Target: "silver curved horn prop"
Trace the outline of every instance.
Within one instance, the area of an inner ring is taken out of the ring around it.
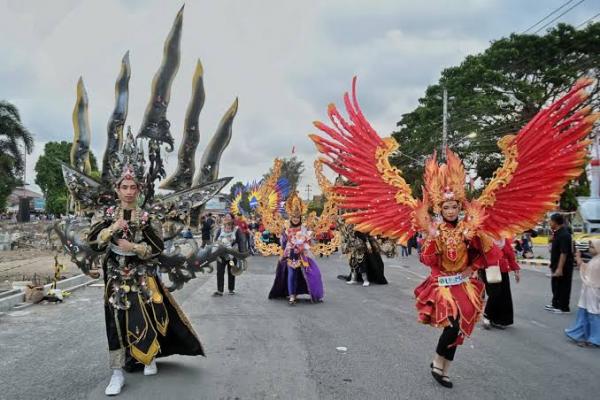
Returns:
[[[123,142],[123,128],[128,114],[129,82],[131,75],[131,71],[129,59],[129,51],[127,51],[122,60],[120,72],[115,83],[115,107],[108,123],[107,130],[107,143],[103,158],[102,178],[102,182],[106,184],[112,181],[110,161],[113,154],[121,149]]]
[[[88,113],[88,98],[82,77],[80,77],[77,84],[77,97],[75,106],[73,112],[74,139],[71,147],[70,158],[71,166],[78,171],[88,174],[91,172],[91,165],[89,159],[89,152],[91,136],[91,132]]]
[[[170,147],[167,151],[172,151],[174,146],[174,140],[170,132],[170,123],[167,118],[166,114],[170,99],[172,82],[178,70],[180,61],[180,41],[181,37],[184,7],[182,7],[178,13],[165,43],[164,47],[162,63],[154,77],[152,85],[151,96],[145,112],[144,117],[140,131],[137,136],[155,140],[160,143],[167,143]]]
[[[239,262],[246,259],[250,254],[247,252],[240,252],[236,250],[228,248],[219,244],[207,246],[204,248],[197,249],[189,256],[183,256],[177,249],[170,254],[163,253],[159,256],[160,268],[161,272],[167,273],[172,284],[168,289],[171,292],[182,288],[184,283],[195,277],[195,272],[210,273],[213,269],[210,263],[214,262],[220,257],[228,255],[236,258]]]
[[[195,158],[196,150],[200,140],[200,135],[198,126],[200,113],[203,107],[205,100],[205,93],[203,79],[203,68],[200,60],[198,60],[192,82],[192,95],[186,113],[184,128],[183,137],[178,154],[178,163],[176,171],[160,185],[161,189],[180,191],[191,187],[195,170]]]
[[[201,159],[200,168],[197,172],[192,186],[196,186],[201,184],[210,182],[217,179],[218,175],[220,159],[223,152],[230,142],[232,135],[232,125],[238,109],[238,100],[237,97],[233,103],[222,118],[216,132],[211,139],[205,150]]]
[[[79,267],[84,274],[90,274],[91,269],[99,262],[102,253],[98,253],[92,250],[85,238],[90,227],[89,221],[83,220],[70,219],[57,222],[47,230],[53,230],[57,235],[62,243],[63,249],[70,257],[71,261]]]

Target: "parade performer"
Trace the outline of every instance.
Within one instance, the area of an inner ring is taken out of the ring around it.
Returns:
[[[355,230],[353,225],[347,225],[342,228],[342,253],[346,254],[348,258],[350,269],[350,275],[339,275],[338,278],[347,281],[347,284],[358,284],[362,282],[364,287],[368,287],[371,283],[378,284],[388,284],[384,274],[384,264],[381,255],[381,250],[378,241],[370,235]]]
[[[188,319],[160,280],[157,274],[158,257],[163,250],[162,231],[160,224],[156,224],[152,215],[138,207],[138,198],[144,175],[143,165],[131,165],[126,160],[116,184],[116,190],[119,200],[119,206],[108,208],[99,222],[95,223],[90,230],[88,240],[94,250],[106,252],[103,263],[105,290],[104,305],[110,364],[113,374],[105,392],[109,396],[119,394],[124,384],[123,368],[134,369],[136,363],[144,364],[144,376],[157,374],[156,358],[174,354],[191,355],[205,355],[202,346]]]
[[[302,219],[306,211],[306,207],[296,191],[286,200],[286,211],[289,216],[289,221],[281,235],[281,245],[283,249],[283,253],[279,260],[273,285],[269,294],[269,299],[288,298],[290,306],[296,304],[298,295],[309,294],[312,302],[318,302],[322,301],[324,293],[320,270],[310,251],[310,246],[312,238],[312,233],[303,223]]]
[[[493,283],[488,282],[484,273],[479,274],[484,282],[487,295],[488,296],[482,320],[484,328],[489,329],[490,326],[500,329],[504,329],[508,326],[513,324],[514,316],[509,273],[514,272],[516,283],[520,283],[520,267],[516,260],[515,253],[513,248],[511,239],[503,239],[495,242],[498,247],[502,250],[502,256],[499,262],[499,266],[501,274],[501,282]]]
[[[217,296],[222,296],[224,292],[224,277],[226,269],[228,276],[228,290],[230,295],[235,294],[235,277],[243,270],[239,264],[245,262],[245,260],[237,260],[233,255],[223,255],[217,259],[217,291],[212,295]],[[216,243],[231,249],[235,247],[241,252],[246,252],[246,240],[238,225],[237,227],[231,214],[224,215],[222,227],[216,232]]]
[[[201,164],[196,168],[195,160],[199,141],[198,120],[205,98],[202,64],[197,62],[192,85],[192,92],[185,116],[175,171],[167,177],[163,155],[174,150],[175,141],[171,133],[167,112],[172,92],[171,88],[181,60],[180,43],[182,36],[184,10],[182,6],[176,17],[165,41],[162,61],[152,81],[149,100],[135,138],[130,127],[124,132],[128,115],[130,94],[129,85],[132,70],[128,51],[123,57],[115,84],[115,106],[109,120],[100,176],[92,176],[90,147],[92,135],[88,110],[90,104],[82,77],[77,84],[77,96],[73,113],[73,136],[69,164],[61,162],[62,172],[69,195],[69,211],[75,214],[52,226],[71,259],[85,274],[95,274],[94,268],[101,259],[105,285],[104,299],[106,326],[113,375],[105,393],[109,395],[118,395],[124,383],[123,370],[144,369],[146,376],[157,373],[155,358],[173,354],[204,355],[203,348],[189,321],[169,293],[180,289],[198,273],[212,270],[211,263],[224,255],[232,255],[240,261],[249,255],[221,245],[210,245],[201,249],[194,238],[187,238],[180,235],[186,225],[194,224],[202,207],[228,184],[232,177],[218,178],[220,160],[232,137],[232,124],[238,109],[237,98],[226,112],[203,153]],[[160,188],[169,192],[156,197],[157,184],[161,180]],[[163,284],[159,274],[167,275]]]
[[[311,136],[319,151],[325,155],[323,161],[334,171],[348,179],[352,185],[333,187],[339,199],[339,209],[349,210],[342,216],[360,231],[405,242],[419,230],[424,237],[420,260],[431,268],[431,275],[415,289],[417,312],[422,323],[443,329],[430,367],[434,379],[444,387],[452,387],[448,372],[457,347],[472,331],[483,310],[482,294],[484,286],[473,271],[496,265],[502,253],[492,240],[515,235],[533,227],[549,211],[553,209],[566,183],[579,176],[582,171],[589,142],[585,139],[598,115],[590,115],[590,109],[579,107],[588,96],[584,88],[592,82],[580,81],[567,94],[540,112],[516,135],[505,136],[497,143],[506,158],[478,199],[467,200],[465,188],[466,174],[461,161],[455,153],[445,148],[445,163],[438,165],[435,154],[425,162],[423,200],[413,198],[411,188],[402,176],[401,171],[391,165],[388,158],[400,145],[392,138],[382,139],[371,126],[360,110],[356,96],[354,79],[352,94],[343,96],[350,121],[345,120],[333,104],[328,109],[331,126],[316,121],[315,126],[330,137]]]
[[[292,201],[290,196],[285,202],[281,202],[282,181],[287,182],[284,178],[280,178],[283,161],[275,158],[273,166],[267,178],[261,184],[255,196],[257,205],[255,210],[260,216],[264,226],[271,234],[271,238],[267,243],[262,235],[255,234],[254,242],[256,247],[263,256],[278,255],[283,255],[285,246],[281,244],[281,238],[277,236],[284,232],[289,223],[285,219],[285,215],[289,217],[290,213],[286,212]],[[324,165],[317,159],[314,164],[315,173],[324,201],[322,212],[318,217],[315,211],[307,213],[305,205],[296,193],[294,201],[299,201],[303,208],[301,217],[304,227],[311,232],[310,251],[313,255],[328,256],[334,253],[340,247],[341,235],[335,229],[338,217],[337,200],[331,192],[332,183],[325,177],[322,171]],[[312,240],[313,238],[317,239],[326,233],[330,240],[324,241]]]

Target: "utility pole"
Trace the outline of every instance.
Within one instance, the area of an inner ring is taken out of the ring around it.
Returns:
[[[445,160],[446,156],[447,140],[447,102],[448,104],[447,95],[447,90],[444,86],[443,91],[443,116],[442,139],[442,143],[441,156],[442,160]]]
[[[311,186],[312,185],[308,184],[307,183],[306,188],[307,201],[310,201]]]

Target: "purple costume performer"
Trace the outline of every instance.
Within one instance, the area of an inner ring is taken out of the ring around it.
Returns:
[[[324,295],[324,291],[320,271],[318,266],[314,259],[310,257],[310,232],[302,225],[288,227],[283,233],[281,239],[281,244],[284,249],[284,254],[280,259],[277,266],[275,279],[271,290],[269,294],[269,299],[290,297],[290,303],[294,304],[296,295],[303,294],[310,294],[312,302],[320,302]]]

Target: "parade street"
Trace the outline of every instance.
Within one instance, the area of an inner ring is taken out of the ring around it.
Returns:
[[[207,358],[175,356],[158,360],[159,375],[146,377],[139,373],[129,374],[119,399],[480,399],[591,399],[600,392],[598,373],[600,350],[578,347],[565,338],[563,331],[574,319],[574,314],[558,315],[547,312],[542,307],[549,302],[550,282],[544,267],[525,267],[520,285],[512,282],[516,324],[505,331],[476,329],[472,338],[459,348],[451,372],[454,388],[450,390],[441,387],[432,379],[429,366],[440,331],[417,323],[412,290],[428,272],[413,256],[408,258],[384,259],[389,286],[348,286],[335,276],[348,271],[346,261],[336,254],[328,259],[319,259],[325,288],[325,301],[321,304],[300,303],[292,307],[285,301],[268,300],[267,295],[272,284],[275,258],[252,257],[249,261],[249,270],[239,277],[236,296],[211,297],[216,285],[215,275],[205,275],[189,282],[176,296],[198,333],[207,353]],[[102,301],[103,289],[97,286],[78,290],[62,304],[37,305],[0,316],[0,399],[105,399],[104,390],[109,379]],[[571,302],[572,311],[576,309],[580,285],[579,275],[575,273]]]

